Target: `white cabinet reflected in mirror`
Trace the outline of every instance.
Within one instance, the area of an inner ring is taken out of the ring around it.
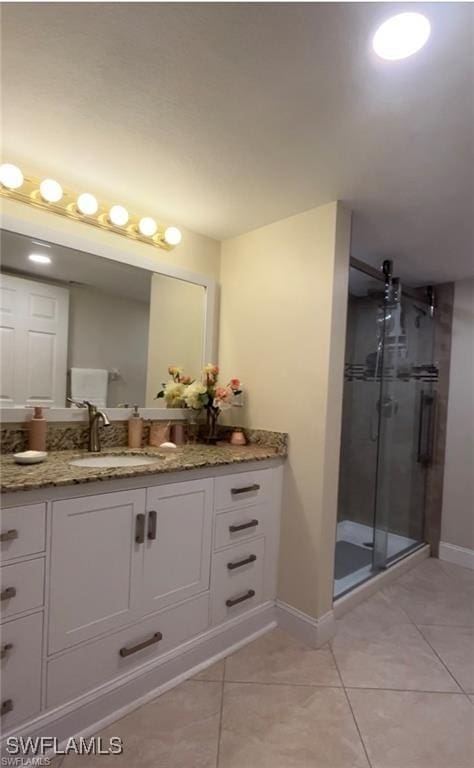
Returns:
[[[43,405],[63,409],[68,403],[67,398],[91,401],[102,407],[129,407],[136,403],[151,408],[163,406],[163,401],[154,399],[168,377],[167,369],[170,364],[181,366],[193,377],[197,377],[204,362],[209,331],[206,325],[206,285],[188,281],[109,258],[2,230],[1,235],[1,280],[0,323],[1,379],[0,406],[7,407]]]

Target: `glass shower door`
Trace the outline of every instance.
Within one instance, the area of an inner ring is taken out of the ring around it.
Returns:
[[[378,431],[374,510],[373,566],[375,570],[382,569],[402,555],[424,542],[424,516],[427,468],[430,464],[435,403],[433,389],[435,370],[433,366],[433,324],[430,306],[403,294],[400,282],[387,276],[383,303],[379,316],[379,347],[377,373],[380,380],[377,405]]]

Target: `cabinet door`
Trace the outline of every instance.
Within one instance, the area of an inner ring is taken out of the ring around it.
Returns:
[[[143,608],[145,612],[156,610],[196,594],[209,588],[212,517],[212,480],[184,482],[147,489],[147,525],[144,560]]]
[[[143,558],[143,543],[136,542],[137,523],[144,522],[145,502],[145,490],[101,494],[53,503],[50,591],[49,649],[52,653],[121,626],[134,619],[138,610]]]

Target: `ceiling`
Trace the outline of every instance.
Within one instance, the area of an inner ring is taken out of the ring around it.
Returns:
[[[396,273],[416,284],[462,278],[474,273],[473,240],[473,6],[469,3],[409,3],[429,16],[433,33],[427,46],[413,57],[400,62],[383,62],[370,52],[370,40],[377,23],[408,4],[380,3],[10,3],[3,4],[3,156],[35,174],[48,173],[71,188],[88,189],[107,199],[122,202],[138,213],[155,215],[220,240],[338,198],[354,210],[352,255],[378,266],[384,258],[394,258]]]
[[[150,303],[151,272],[126,264],[52,243],[48,243],[4,230],[0,230],[1,268],[7,272],[13,272],[23,277],[39,278],[44,281],[91,286],[102,292],[120,297]],[[43,265],[32,262],[27,258],[32,252],[47,255],[51,260],[51,264]]]

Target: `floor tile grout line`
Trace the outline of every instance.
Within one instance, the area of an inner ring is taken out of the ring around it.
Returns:
[[[364,753],[366,757],[369,768],[373,768],[372,763],[369,757],[368,751],[360,729],[351,703],[349,697],[348,693],[344,684],[342,676],[331,644],[329,644],[330,651],[333,659],[334,664],[341,682],[343,692],[352,716]]]
[[[467,693],[451,671],[440,655],[433,646],[430,642],[424,635],[418,625],[415,625],[417,630],[421,636],[446,670],[459,688],[461,692],[467,695]]]
[[[225,679],[226,663],[226,657],[224,657],[223,662],[223,670],[221,682],[221,694],[220,709],[218,729],[217,739],[216,762],[216,768],[219,768],[220,756],[221,737],[222,731],[223,712],[224,698]]]
[[[384,692],[393,693],[425,694],[447,696],[457,696],[470,697],[463,690],[455,691],[441,691],[420,689],[392,688],[359,687],[359,686],[350,685],[345,687],[345,690],[356,691]]]
[[[252,685],[273,686],[282,687],[286,686],[304,688],[338,689],[342,688],[344,685],[330,684],[304,683],[296,683],[289,681],[286,682],[274,681],[246,680],[234,680],[226,679],[225,682],[229,684],[246,685]]]
[[[447,666],[444,661],[421,631],[420,626],[453,626],[451,625],[436,625],[422,624],[418,625],[410,616],[408,613],[394,596],[390,597],[393,599],[400,610],[406,615],[410,622],[415,628],[421,637],[432,651],[458,687],[463,695],[468,695],[464,689]],[[449,576],[440,565],[441,570],[449,580]],[[457,627],[459,628],[463,628],[463,624]],[[412,572],[416,571],[416,567],[411,571]]]
[[[435,627],[453,629],[468,629],[474,631],[474,624],[443,624],[435,623],[419,622],[421,623],[412,622],[417,628],[426,627]]]

